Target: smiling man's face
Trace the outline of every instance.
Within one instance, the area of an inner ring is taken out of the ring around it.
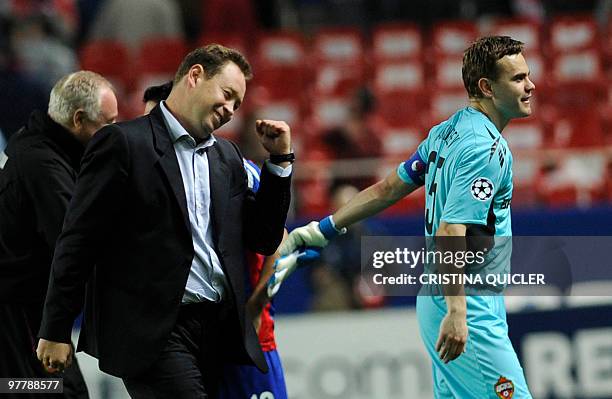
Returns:
[[[529,69],[523,55],[519,53],[502,57],[497,63],[498,73],[498,78],[491,83],[493,94],[492,100],[498,110],[505,119],[509,120],[515,118],[525,117],[531,115],[532,111],[531,106],[531,99],[535,86],[529,78]]]

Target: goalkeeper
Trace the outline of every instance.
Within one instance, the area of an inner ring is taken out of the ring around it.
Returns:
[[[522,54],[523,44],[508,37],[494,36],[479,39],[466,50],[463,57],[462,76],[469,98],[469,106],[459,110],[447,120],[432,128],[415,153],[382,181],[362,191],[333,215],[294,230],[280,248],[282,259],[277,262],[275,273],[269,283],[269,292],[274,294],[293,270],[305,247],[325,247],[328,241],[354,223],[378,213],[424,185],[426,198],[425,221],[426,237],[436,237],[436,243],[444,237],[463,237],[452,241],[454,250],[466,250],[466,236],[511,237],[510,203],[512,195],[512,155],[501,132],[511,119],[529,116],[531,112],[531,99],[535,86],[529,78],[529,69]],[[503,296],[493,290],[478,291],[469,286],[444,286],[440,292],[417,297],[417,312],[421,337],[432,361],[435,397],[468,399],[531,398],[519,361],[509,339]],[[508,250],[488,251],[484,269],[478,273],[509,271],[510,257]]]

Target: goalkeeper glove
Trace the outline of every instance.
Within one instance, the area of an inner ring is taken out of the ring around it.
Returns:
[[[328,216],[319,222],[311,221],[308,225],[297,228],[292,231],[287,238],[281,245],[279,251],[281,256],[285,256],[293,253],[297,250],[307,247],[325,247],[329,242],[329,240],[340,234],[346,233],[346,228],[340,229],[342,230],[337,229],[333,221],[332,216]]]
[[[291,275],[296,268],[316,259],[320,256],[320,249],[314,248],[308,248],[301,252],[297,251],[285,256],[282,256],[274,262],[274,271],[267,284],[267,289],[268,297],[271,298],[278,292],[283,281]]]

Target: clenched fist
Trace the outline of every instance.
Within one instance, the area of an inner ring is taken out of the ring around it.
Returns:
[[[264,148],[272,155],[283,155],[291,152],[291,134],[289,125],[285,121],[265,120],[256,120],[256,131]]]

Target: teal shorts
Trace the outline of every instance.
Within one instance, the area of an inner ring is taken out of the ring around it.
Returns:
[[[441,361],[435,349],[441,322],[446,314],[446,304],[443,296],[418,296],[417,301],[417,314],[421,336],[432,361],[434,385],[434,398],[439,399],[531,399],[525,379],[523,370],[508,336],[508,327],[503,296],[467,296],[467,319],[469,334],[465,352],[456,359],[446,364]]]

